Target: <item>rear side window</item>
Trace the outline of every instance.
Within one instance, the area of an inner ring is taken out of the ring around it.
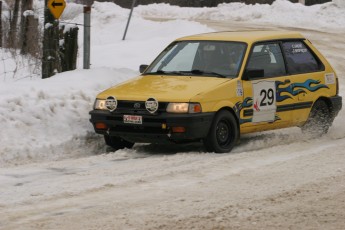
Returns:
[[[305,73],[316,72],[322,70],[323,66],[319,60],[317,58],[307,47],[302,41],[291,41],[287,42],[283,42],[283,48],[285,55],[286,59],[287,69],[290,74],[300,74]]]

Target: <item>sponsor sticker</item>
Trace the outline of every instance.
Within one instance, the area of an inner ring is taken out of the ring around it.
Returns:
[[[327,85],[334,84],[335,84],[335,77],[334,73],[329,73],[325,74],[325,82]]]
[[[123,118],[123,122],[129,124],[142,124],[142,116],[130,115],[124,115]]]
[[[237,83],[237,88],[236,92],[237,96],[243,96],[243,89],[242,84],[240,80],[238,80]]]

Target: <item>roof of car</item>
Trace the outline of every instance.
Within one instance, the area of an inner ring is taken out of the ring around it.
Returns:
[[[302,39],[304,38],[301,34],[297,32],[285,31],[240,31],[236,32],[218,32],[199,34],[185,37],[177,39],[178,41],[185,40],[206,40],[229,41],[236,41],[241,42],[252,43],[260,41],[276,40],[281,39]]]

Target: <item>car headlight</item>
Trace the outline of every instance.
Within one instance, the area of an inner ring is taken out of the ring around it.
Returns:
[[[202,112],[201,105],[198,103],[169,103],[167,107],[166,111],[170,113],[198,113]]]
[[[94,105],[94,109],[97,110],[109,110],[110,112],[114,112],[112,111],[116,110],[118,102],[115,96],[110,96],[105,99],[106,100],[102,99],[96,99]]]
[[[102,99],[96,99],[94,105],[94,109],[97,110],[107,110],[107,108],[105,104],[106,100]]]

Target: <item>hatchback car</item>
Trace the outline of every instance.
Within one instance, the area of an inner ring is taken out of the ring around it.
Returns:
[[[167,46],[151,65],[140,65],[140,76],[101,92],[96,98],[90,120],[94,127],[96,133],[104,135],[106,144],[116,149],[130,148],[136,143],[158,143],[167,142],[182,143],[202,140],[207,151],[219,153],[230,152],[242,134],[298,126],[305,132],[317,136],[326,133],[342,106],[342,98],[338,95],[339,91],[338,77],[329,63],[311,43],[299,33],[279,31],[252,31],[250,32],[219,32],[195,35],[177,39]]]

